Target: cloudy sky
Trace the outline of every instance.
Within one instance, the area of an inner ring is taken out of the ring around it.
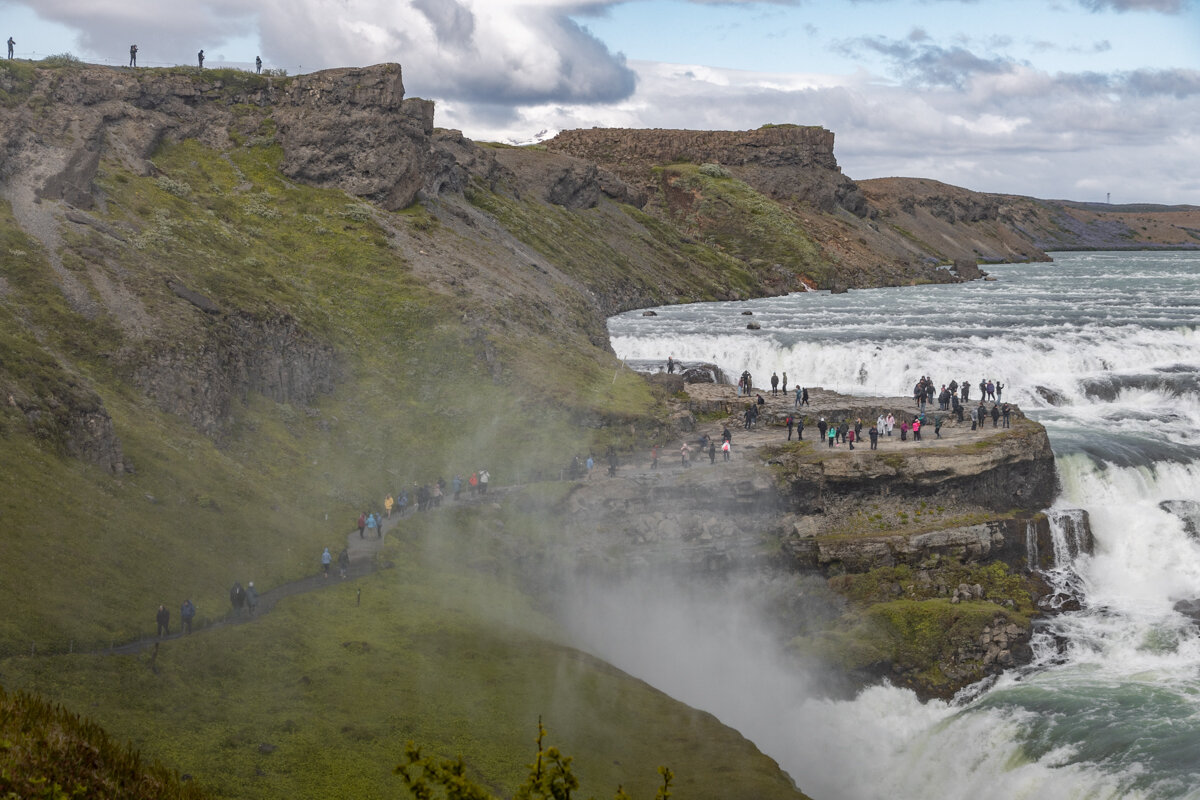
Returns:
[[[929,177],[977,190],[1095,201],[1200,204],[1200,0],[859,0],[855,2],[694,0],[0,0],[0,36],[15,38],[17,57],[37,58],[65,51],[99,63],[126,64],[129,43],[138,42],[142,65],[191,63],[202,46],[209,66],[246,66],[260,53],[266,64],[295,72],[389,61],[402,63],[407,94],[437,100],[437,125],[458,128],[474,139],[525,140],[544,130],[600,126],[718,129],[748,129],[767,123],[817,124],[835,131],[837,160],[852,179],[898,175]]]

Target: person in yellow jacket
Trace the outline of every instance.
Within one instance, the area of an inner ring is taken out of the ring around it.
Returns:
[[[393,507],[395,502],[393,496],[389,494],[385,499],[384,503],[387,516],[390,519]]]

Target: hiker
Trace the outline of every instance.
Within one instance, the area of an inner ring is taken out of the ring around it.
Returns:
[[[829,425],[827,432],[827,447],[830,448],[834,447],[837,434],[837,427],[834,425]]]
[[[132,44],[129,51],[130,55],[130,59],[129,66],[135,68],[137,65],[136,61],[137,59],[138,46],[136,44]]]
[[[332,556],[328,547],[325,547],[321,556],[321,561],[324,579],[327,579],[329,575],[329,570],[332,560]]]
[[[656,470],[658,465],[659,449],[657,444],[652,446],[651,457],[651,461],[650,470]]]
[[[479,476],[477,472],[472,472],[467,481],[469,495],[474,495],[478,492]],[[589,476],[593,466],[593,460],[590,453],[587,462],[587,472]]]
[[[1002,398],[1002,391],[1004,387],[1003,384],[998,381],[995,384],[995,398],[996,402],[1001,402]]]
[[[731,442],[731,433],[728,427],[726,425],[723,430],[723,434],[722,435],[723,441],[727,442]]]
[[[338,561],[340,572],[340,577],[344,579],[346,577],[350,562],[348,548],[344,547],[338,557]]]
[[[1001,413],[997,405],[993,404],[991,411],[991,416],[993,424],[993,428],[997,428]]]
[[[482,469],[479,473],[479,489],[481,495],[486,495],[490,479],[490,474],[488,470]]]
[[[825,439],[826,431],[828,426],[824,417],[821,417],[817,425],[820,439]]]
[[[393,496],[389,493],[385,498],[384,503],[386,512],[386,516],[390,519],[394,505],[394,500]]]
[[[879,433],[879,429],[874,425],[868,430],[868,434],[870,442],[870,450],[876,450],[877,448]]]
[[[1002,417],[1003,421],[1002,428],[1010,428],[1010,421],[1011,409],[1008,403],[1002,403]],[[999,389],[997,393],[999,397]]]
[[[261,74],[262,68],[262,61],[261,56],[256,56],[255,62],[256,70],[256,74]]]
[[[259,597],[254,585],[253,581],[249,581],[246,590],[246,602],[249,615],[253,616],[257,606]]]
[[[360,539],[364,538],[364,530],[366,526],[366,511],[360,513],[360,515],[357,521],[357,527],[360,535]]]
[[[911,427],[913,435],[913,441],[921,441],[921,437],[920,434],[922,425],[920,419],[917,418],[913,420]]]
[[[940,439],[940,431],[943,422],[943,418],[939,415],[934,415],[934,422],[935,438]]]
[[[245,602],[245,593],[239,581],[235,583],[230,591],[230,598],[232,607],[235,612],[239,612],[242,608]]]
[[[728,462],[730,459],[731,445],[730,441],[727,439],[723,441],[722,446],[723,461]]]
[[[203,48],[197,54],[199,70],[204,68],[204,62],[205,58]]]
[[[14,52],[15,40],[10,36],[7,41],[7,57],[10,61],[14,56]]]
[[[907,436],[909,428],[909,424],[907,420],[902,420],[900,428],[901,431],[900,438],[902,442],[907,441]]]
[[[407,490],[402,490],[398,504],[398,513],[401,518],[405,516],[409,502]]]
[[[708,453],[710,461],[710,465],[715,464],[716,448],[715,441],[710,441],[708,449]]]
[[[440,508],[444,494],[444,489],[445,483],[444,478],[440,478],[432,485],[431,492],[431,499],[432,507],[436,508]],[[382,528],[382,521],[380,521],[379,533],[381,536]]]
[[[618,463],[618,458],[612,446],[610,445],[607,456],[609,465],[608,472],[609,477],[615,477],[617,473]]]
[[[169,611],[164,604],[160,604],[159,608],[156,615],[157,629],[157,636],[161,638],[169,635]]]
[[[189,635],[192,631],[192,623],[196,613],[196,608],[189,597],[181,604],[180,615],[181,623],[184,633]]]
[[[794,425],[794,421],[792,416],[788,415],[785,420],[786,425],[788,433],[788,441],[791,441]]]
[[[685,441],[681,447],[680,451],[682,468],[689,468],[689,461],[690,449],[687,443]]]
[[[753,406],[747,406],[747,407],[744,413],[744,429],[749,430],[751,426],[753,418]]]
[[[892,431],[895,425],[895,421],[894,416],[890,411],[887,415],[885,422],[886,435],[890,437],[892,435]]]
[[[770,380],[771,386],[771,392],[774,397],[778,394],[779,379],[779,375],[773,372]]]
[[[673,374],[675,370],[675,363],[673,359],[673,356],[669,356],[667,363],[667,374]]]
[[[964,380],[961,385],[961,401],[965,403],[969,401],[969,395],[970,385],[968,381]]]
[[[373,538],[378,538],[378,532],[379,524],[378,520],[372,511],[368,516],[366,522],[366,529],[372,531]]]
[[[794,407],[798,409],[800,407],[802,398],[802,388],[798,384],[795,388],[795,396]]]
[[[797,436],[797,441],[803,440],[803,433],[805,425],[803,416],[801,416],[796,418]]]
[[[854,444],[856,437],[855,431],[852,429],[847,432],[846,436],[846,440],[849,445],[849,450],[854,450]]]
[[[451,485],[453,494],[453,499],[457,502],[460,496],[463,484],[463,480],[459,474],[455,474],[452,479]]]

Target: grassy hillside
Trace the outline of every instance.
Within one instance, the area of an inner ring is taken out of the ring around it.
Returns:
[[[224,152],[189,141],[161,146],[148,176],[105,160],[96,177],[97,206],[79,223],[57,218],[49,249],[23,229],[10,206],[0,206],[0,468],[8,479],[0,501],[6,557],[0,565],[0,685],[34,690],[94,717],[117,737],[193,776],[218,797],[383,796],[402,791],[391,771],[409,738],[447,756],[465,755],[473,774],[498,790],[514,787],[531,755],[539,712],[562,750],[575,756],[585,791],[603,795],[622,783],[637,796],[652,796],[660,763],[676,770],[676,788],[690,796],[795,797],[791,782],[739,735],[593,659],[555,644],[555,632],[522,592],[490,579],[523,536],[536,552],[536,520],[525,514],[483,540],[463,540],[471,519],[447,514],[434,538],[454,544],[444,558],[421,560],[403,548],[386,556],[400,565],[367,581],[360,610],[349,586],[286,601],[258,624],[209,631],[165,645],[158,657],[79,654],[151,634],[156,606],[194,599],[200,627],[226,613],[231,582],[254,580],[261,591],[315,571],[322,546],[339,546],[361,508],[378,507],[384,494],[487,466],[497,487],[557,475],[575,453],[632,448],[663,425],[664,405],[643,380],[620,368],[605,345],[601,309],[658,298],[729,296],[762,291],[758,278],[741,262],[639,212],[609,203],[575,214],[476,185],[469,193],[391,214],[341,193],[284,180],[268,122]],[[300,348],[333,353],[330,382],[302,399],[282,402],[227,373],[261,345],[247,335],[269,330]],[[115,474],[75,453],[80,413],[108,414],[126,469]],[[236,387],[226,409],[212,398],[228,380]]]
[[[87,711],[117,737],[188,774],[214,796],[304,798],[404,796],[398,778],[390,774],[411,739],[430,753],[465,759],[471,777],[504,796],[519,783],[532,756],[538,715],[542,716],[554,742],[574,757],[583,792],[605,797],[621,783],[634,797],[652,797],[659,764],[673,768],[680,797],[800,797],[773,762],[711,716],[688,708],[595,659],[555,644],[555,627],[513,586],[457,563],[456,548],[445,537],[460,537],[459,544],[485,554],[493,526],[452,523],[447,515],[442,523],[416,518],[384,556],[397,565],[364,581],[337,583],[326,591],[288,598],[259,622],[197,634],[165,643],[157,655],[17,658],[0,663],[0,682],[35,690]]]

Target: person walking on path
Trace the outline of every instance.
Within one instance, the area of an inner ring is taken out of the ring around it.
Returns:
[[[794,425],[794,421],[792,416],[788,415],[785,420],[787,428],[788,434],[788,441],[791,441]]]
[[[372,538],[378,538],[378,528],[379,524],[378,520],[372,511],[368,516],[366,522],[366,529],[372,531]],[[360,537],[362,532],[360,530]]]
[[[246,590],[246,601],[249,615],[253,616],[257,605],[259,597],[254,585],[253,581],[249,581]]]
[[[681,447],[680,451],[682,468],[689,468],[689,461],[690,449],[687,443],[685,441]]]
[[[14,56],[14,52],[15,40],[10,36],[7,41],[7,57],[10,61]]]
[[[198,66],[201,71],[204,67],[204,63],[205,57],[203,48],[197,54],[198,62]]]
[[[802,390],[802,401],[801,405],[809,405],[809,393],[807,387]]]
[[[715,464],[716,450],[715,440],[709,442],[708,453],[710,461],[710,465]]]
[[[856,437],[855,431],[851,428],[846,435],[846,440],[849,446],[849,450],[854,450],[854,444]]]
[[[348,547],[344,547],[339,554],[338,561],[340,572],[340,577],[344,579],[346,577],[350,562]]]
[[[324,578],[328,579],[330,565],[332,561],[332,556],[328,547],[325,547],[321,557],[321,561]]]
[[[731,444],[729,440],[725,439],[722,444],[723,461],[728,462],[730,459]]]
[[[876,451],[879,437],[879,431],[877,427],[873,425],[868,431],[868,434],[870,442],[870,449]]]
[[[360,539],[364,538],[364,532],[366,525],[366,511],[360,513],[360,515],[357,521],[357,527],[360,535]]]
[[[130,59],[129,66],[132,68],[136,68],[137,64],[136,62],[137,60],[138,46],[136,44],[132,44],[129,51],[130,55]]]
[[[943,420],[942,415],[934,415],[934,424],[935,438],[940,439],[940,431],[942,426]]]
[[[828,448],[834,448],[837,434],[837,425],[830,425],[827,430],[827,434],[826,436]]]
[[[256,70],[256,74],[261,74],[262,68],[262,61],[261,56],[256,56],[255,62]]]
[[[487,493],[490,480],[490,472],[486,469],[481,469],[479,473],[479,489],[481,495],[486,495]]]
[[[802,388],[798,384],[795,388],[795,397],[794,406],[797,410],[800,407],[802,398]]]
[[[651,457],[651,461],[650,470],[657,470],[658,463],[659,449],[657,444],[652,446]]]
[[[459,474],[455,474],[452,480],[452,484],[453,498],[455,502],[458,502],[460,497],[463,485],[463,480]]]
[[[385,499],[384,504],[387,518],[390,519],[395,502],[394,497],[390,494],[388,494]]]
[[[157,636],[161,638],[169,635],[169,611],[164,604],[160,604],[159,608],[156,615],[157,629]]]
[[[192,623],[195,616],[196,609],[190,598],[184,601],[181,606],[180,613],[181,625],[185,634],[190,635],[192,631]]]
[[[727,425],[723,430],[722,437],[724,442],[731,442],[731,433]]]
[[[895,419],[893,414],[890,411],[887,416],[885,421],[885,425],[886,435],[890,437],[892,435],[892,431],[895,425]]]

